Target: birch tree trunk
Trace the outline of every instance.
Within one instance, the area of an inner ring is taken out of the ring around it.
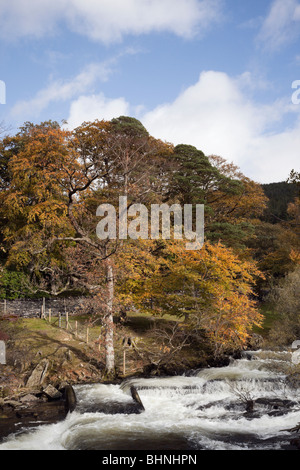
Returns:
[[[106,314],[104,318],[105,332],[105,341],[106,363],[106,371],[107,375],[113,375],[115,367],[114,342],[114,328],[113,315],[114,293],[114,280],[112,263],[110,258],[107,258],[105,262],[106,266],[107,297],[107,310]]]

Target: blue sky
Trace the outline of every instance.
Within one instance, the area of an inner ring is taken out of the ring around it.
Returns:
[[[97,119],[110,119],[124,114],[139,118],[153,136],[175,144],[184,143],[194,145],[207,155],[216,154],[237,165],[245,175],[258,182],[265,183],[285,180],[292,169],[299,170],[300,152],[300,82],[294,90],[291,85],[300,79],[300,0],[55,0],[0,0],[0,81],[6,85],[5,103],[0,89],[0,118],[13,134],[26,121],[38,123],[45,120],[67,121],[67,127],[73,128],[85,121]]]

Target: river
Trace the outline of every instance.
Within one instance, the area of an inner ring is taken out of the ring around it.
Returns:
[[[241,359],[232,360],[228,366],[219,368],[208,368],[197,371],[192,371],[183,376],[159,378],[136,378],[125,381],[121,386],[100,384],[74,386],[78,404],[74,412],[69,414],[64,421],[49,425],[42,424],[36,428],[24,429],[19,433],[8,436],[0,446],[0,450],[18,449],[35,450],[211,450],[282,450],[288,448],[292,433],[284,430],[295,427],[300,421],[300,402],[299,391],[286,379],[287,375],[295,366],[291,359],[291,352],[258,351],[245,353]],[[100,404],[106,403],[108,408],[114,404],[130,405],[133,401],[129,391],[133,384],[136,389],[146,410],[138,414],[126,414],[122,413],[108,414],[99,411]]]

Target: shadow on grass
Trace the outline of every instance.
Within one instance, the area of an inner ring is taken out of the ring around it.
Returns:
[[[69,342],[65,342],[59,339],[50,336],[44,331],[35,331],[28,329],[24,330],[28,332],[28,336],[33,340],[40,341],[41,346],[57,345],[56,349],[53,350],[47,354],[45,354],[45,358],[51,358],[51,356],[55,356],[58,351],[62,348],[66,348],[72,352],[79,360],[90,364],[99,370],[103,370],[105,365],[94,357],[92,357],[92,350],[90,355],[86,354],[83,350],[73,345]]]
[[[153,317],[140,315],[131,316],[129,315],[124,325],[127,328],[140,335],[148,333],[152,330],[156,328],[160,328],[162,329],[179,321],[177,320],[172,320],[163,318]]]

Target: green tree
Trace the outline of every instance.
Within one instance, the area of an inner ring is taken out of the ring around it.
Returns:
[[[295,340],[299,340],[300,336],[300,264],[294,270],[289,272],[271,291],[268,299],[273,305],[273,307],[277,313],[277,320],[274,324],[269,335],[270,340],[277,345],[289,345]]]
[[[178,198],[181,204],[206,204],[209,210],[211,204],[215,199],[220,197],[219,192],[228,192],[236,194],[240,192],[241,186],[239,182],[220,173],[218,169],[210,162],[209,158],[205,156],[203,152],[199,150],[194,146],[181,144],[176,146],[174,150],[173,158],[176,164],[176,170],[172,172],[171,188],[170,195]]]

